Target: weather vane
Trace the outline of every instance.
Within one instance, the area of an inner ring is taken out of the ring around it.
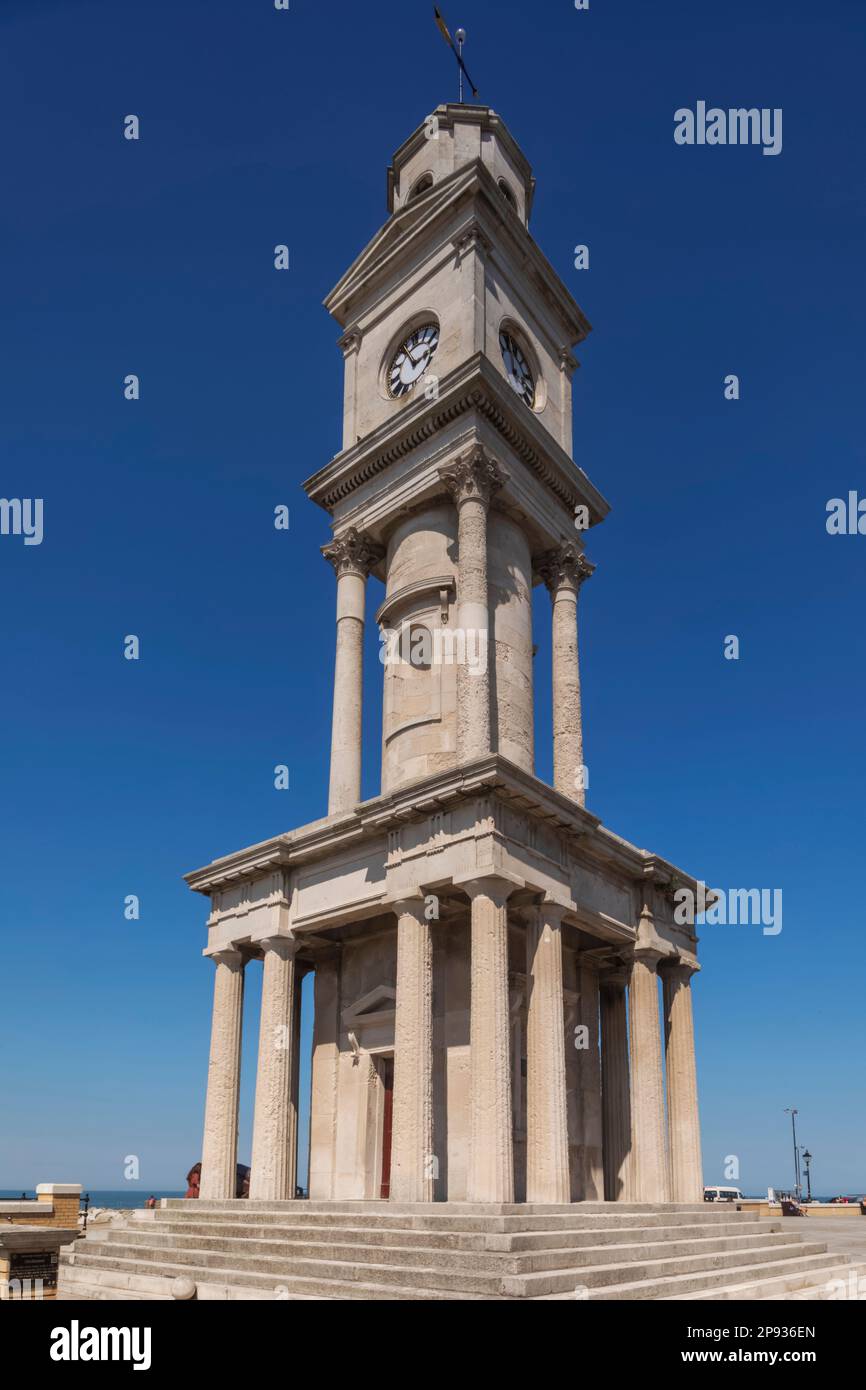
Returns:
[[[459,75],[459,104],[464,104],[464,75],[475,98],[478,94],[462,58],[463,47],[466,37],[466,31],[463,27],[456,29],[456,48],[439,8],[434,5],[434,14],[437,25],[445,40],[455,57],[458,65]]]

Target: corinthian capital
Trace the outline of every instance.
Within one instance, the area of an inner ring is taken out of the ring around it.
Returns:
[[[452,464],[442,469],[440,475],[458,507],[467,500],[477,500],[488,506],[492,496],[506,482],[506,476],[497,461],[491,458],[482,447],[478,446]]]
[[[356,574],[365,579],[372,568],[384,555],[384,549],[363,533],[351,526],[343,533],[329,544],[321,548],[323,556],[331,563],[338,578],[346,574]]]
[[[569,541],[561,546],[544,553],[535,561],[535,567],[552,595],[561,588],[571,588],[578,591],[582,583],[593,574],[596,567],[586,557],[574,542]]]

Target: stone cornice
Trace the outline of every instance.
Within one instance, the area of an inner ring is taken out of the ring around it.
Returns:
[[[700,882],[660,856],[644,851],[644,878],[654,883],[657,889],[672,902],[677,889],[686,887],[696,892]],[[705,887],[705,900],[708,907],[717,900],[718,894]]]
[[[547,486],[572,517],[578,504],[588,507],[590,527],[605,519],[610,505],[585,474],[519,399],[481,352],[440,380],[438,401],[420,399],[371,433],[366,439],[344,451],[302,484],[309,497],[329,513],[358,489],[465,414],[476,410],[500,435],[534,476]]]
[[[353,846],[406,822],[416,821],[466,799],[483,794],[494,794],[505,804],[540,819],[573,838],[587,857],[606,864],[625,878],[640,883],[663,864],[680,883],[697,887],[696,880],[626,841],[604,827],[597,817],[497,754],[491,754],[359,804],[356,810],[325,818],[227,856],[184,876],[191,889],[208,895],[225,888]]]

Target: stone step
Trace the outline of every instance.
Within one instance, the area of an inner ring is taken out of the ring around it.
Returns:
[[[200,1210],[239,1211],[243,1220],[250,1211],[294,1212],[300,1209],[323,1214],[358,1214],[424,1215],[432,1211],[450,1215],[510,1216],[559,1215],[573,1214],[576,1207],[588,1214],[622,1213],[629,1214],[654,1214],[701,1213],[709,1219],[731,1214],[729,1204],[711,1203],[638,1203],[591,1201],[561,1204],[444,1202],[440,1203],[400,1203],[386,1199],[333,1201],[301,1199],[283,1201],[194,1199],[168,1198],[161,1201],[161,1210],[187,1210],[194,1205]]]
[[[704,1213],[700,1208],[668,1214],[639,1207],[633,1212],[617,1212],[618,1204],[610,1204],[612,1210],[602,1213],[583,1212],[584,1203],[543,1215],[514,1216],[456,1215],[451,1210],[451,1204],[439,1211],[416,1207],[402,1214],[388,1212],[388,1203],[382,1203],[386,1210],[369,1213],[353,1213],[352,1225],[363,1224],[371,1229],[484,1232],[506,1234],[553,1230],[561,1231],[617,1228],[632,1225],[668,1227],[684,1224],[705,1224]],[[164,1221],[213,1219],[248,1226],[267,1226],[288,1220],[293,1225],[307,1225],[328,1228],[345,1226],[348,1213],[329,1210],[311,1211],[304,1202],[282,1204],[272,1210],[262,1210],[259,1204],[236,1203],[214,1204],[190,1201],[147,1212],[136,1213],[136,1220]],[[759,1222],[758,1213],[728,1213],[724,1219],[717,1216],[706,1218],[706,1224],[713,1229],[734,1219],[747,1225]]]
[[[385,1202],[218,1202],[172,1199],[155,1210],[138,1212],[98,1240],[84,1240],[61,1259],[61,1291],[78,1290],[80,1297],[139,1299],[174,1298],[173,1283],[180,1275],[195,1281],[200,1299],[444,1300],[733,1298],[737,1288],[748,1298],[821,1297],[827,1270],[846,1265],[819,1243],[807,1243],[801,1228],[722,1205],[587,1203],[560,1205],[405,1204]]]
[[[72,1270],[63,1255],[63,1288],[113,1287],[123,1280],[133,1284],[147,1277],[169,1280],[181,1275],[195,1279],[202,1299],[256,1297],[268,1299],[321,1298],[344,1300],[360,1299],[433,1301],[520,1298],[659,1299],[675,1296],[713,1298],[716,1290],[746,1284],[768,1288],[775,1279],[798,1280],[822,1279],[829,1268],[839,1273],[839,1265],[828,1265],[827,1253],[757,1260],[757,1251],[739,1266],[694,1269],[676,1273],[677,1260],[656,1261],[653,1275],[622,1283],[601,1283],[589,1288],[589,1280],[597,1271],[577,1268],[569,1272],[567,1289],[540,1295],[534,1278],[483,1279],[481,1287],[467,1287],[467,1280],[456,1280],[433,1271],[410,1267],[399,1271],[383,1270],[374,1265],[339,1265],[328,1270],[326,1262],[305,1261],[305,1267],[289,1274],[264,1271],[261,1261],[255,1270],[233,1266],[230,1256],[200,1265],[174,1260],[163,1251],[149,1252],[137,1249],[133,1258],[111,1252],[100,1241],[89,1251],[77,1251]],[[129,1298],[157,1296],[129,1291]],[[634,1264],[620,1267],[627,1273],[635,1273]]]
[[[488,1240],[508,1240],[510,1250],[569,1247],[577,1249],[584,1245],[615,1244],[628,1244],[636,1240],[665,1239],[675,1240],[703,1237],[722,1238],[739,1235],[756,1236],[762,1234],[776,1234],[785,1229],[779,1220],[764,1220],[759,1222],[728,1221],[713,1224],[681,1222],[667,1226],[661,1222],[602,1226],[597,1224],[573,1230],[514,1232],[506,1236],[489,1236]]]
[[[575,1266],[567,1270],[504,1277],[502,1291],[512,1296],[533,1298],[585,1288],[589,1290],[589,1297],[635,1298],[640,1297],[660,1298],[664,1291],[663,1286],[671,1281],[697,1279],[690,1287],[703,1288],[715,1283],[731,1282],[731,1271],[742,1271],[741,1278],[749,1277],[754,1269],[767,1264],[775,1266],[773,1273],[783,1272],[778,1266],[785,1260],[805,1262],[817,1258],[826,1260],[826,1247],[821,1244],[795,1241],[785,1245],[754,1248],[747,1253],[735,1251],[711,1252],[698,1256],[666,1257],[654,1260]],[[629,1292],[643,1286],[645,1292]],[[675,1281],[670,1292],[679,1291]],[[645,1291],[652,1286],[657,1292]]]
[[[754,1301],[866,1301],[866,1278],[860,1275],[851,1292],[847,1283],[847,1270],[839,1268],[828,1272],[828,1277],[817,1284],[800,1288],[784,1293],[759,1293]]]
[[[101,1243],[107,1251],[131,1258],[139,1250],[152,1259],[160,1251],[166,1260],[205,1264],[208,1257],[223,1257],[236,1268],[264,1266],[290,1274],[304,1261],[385,1265],[398,1271],[421,1264],[441,1270],[462,1273],[478,1272],[494,1275],[524,1268],[522,1261],[537,1258],[531,1255],[514,1256],[477,1249],[420,1248],[416,1245],[373,1245],[343,1238],[332,1242],[287,1241],[234,1236],[172,1235],[161,1241],[141,1233],[115,1230],[109,1240]],[[553,1252],[572,1261],[574,1256]]]
[[[591,1289],[588,1296],[590,1300],[665,1300],[676,1293],[683,1293],[686,1298],[701,1297],[713,1300],[716,1289],[730,1284],[732,1280],[754,1283],[773,1279],[779,1275],[811,1272],[826,1266],[827,1253],[805,1254],[782,1260],[772,1258],[745,1265],[738,1269],[716,1269],[693,1273],[652,1277]]]
[[[458,1292],[448,1291],[432,1286],[384,1283],[351,1277],[351,1267],[334,1280],[314,1275],[284,1276],[276,1283],[263,1274],[232,1268],[227,1265],[199,1269],[188,1265],[166,1264],[164,1260],[125,1259],[88,1252],[76,1255],[72,1268],[61,1258],[63,1290],[108,1289],[117,1286],[125,1279],[129,1297],[149,1297],[148,1293],[133,1293],[134,1281],[149,1278],[171,1281],[175,1277],[192,1277],[198,1285],[198,1297],[203,1299],[252,1297],[264,1300],[289,1301],[299,1298],[314,1298],[339,1300],[416,1301],[485,1301],[485,1295],[466,1290]],[[374,1266],[364,1269],[365,1275],[374,1275]]]
[[[667,1301],[690,1300],[737,1301],[790,1300],[819,1301],[838,1298],[866,1301],[866,1262],[855,1261],[845,1264],[846,1256],[837,1254],[831,1258],[828,1254],[825,1263],[819,1268],[784,1273],[771,1278],[755,1279],[728,1284],[709,1290],[668,1295]]]
[[[99,1252],[105,1258],[170,1264],[205,1271],[226,1266],[260,1276],[271,1286],[299,1276],[328,1281],[356,1281],[364,1276],[376,1284],[442,1289],[457,1297],[466,1291],[493,1296],[535,1297],[546,1294],[621,1283],[626,1275],[635,1281],[723,1270],[823,1253],[823,1246],[807,1246],[780,1233],[773,1245],[757,1243],[747,1248],[719,1249],[714,1241],[680,1252],[668,1245],[630,1247],[602,1246],[573,1252],[535,1253],[523,1257],[474,1252],[422,1251],[358,1246],[317,1248],[305,1255],[270,1252],[238,1239],[229,1253],[218,1240],[209,1249],[193,1243],[188,1248],[166,1243],[148,1244],[125,1240],[123,1230],[115,1230]]]
[[[351,1224],[329,1227],[299,1224],[276,1224],[245,1226],[217,1219],[211,1220],[161,1221],[157,1223],[136,1222],[120,1229],[138,1236],[146,1231],[150,1240],[167,1236],[213,1237],[225,1242],[234,1239],[256,1239],[326,1243],[357,1243],[372,1246],[403,1246],[418,1249],[480,1250],[504,1252],[575,1249],[590,1245],[634,1243],[667,1237],[668,1229],[660,1226],[624,1225],[608,1229],[595,1226],[587,1229],[502,1233],[473,1232],[444,1230],[424,1231],[400,1227],[385,1227]],[[722,1222],[712,1228],[712,1237],[775,1235],[783,1229],[780,1221],[764,1221],[759,1225]],[[670,1234],[675,1240],[701,1238],[710,1234],[706,1223],[690,1223],[671,1227]]]
[[[533,1273],[574,1267],[576,1263],[590,1265],[629,1262],[700,1255],[713,1256],[728,1251],[747,1253],[753,1249],[799,1245],[797,1237],[785,1232],[720,1236],[715,1234],[675,1240],[654,1238],[625,1244],[616,1243],[531,1251],[493,1251],[481,1249],[419,1248],[416,1241],[404,1244],[366,1244],[343,1233],[324,1248],[324,1243],[302,1240],[263,1239],[244,1235],[163,1234],[126,1228],[111,1230],[106,1242],[112,1250],[162,1249],[167,1259],[196,1258],[199,1253],[231,1254],[231,1264],[254,1263],[262,1257],[284,1262],[289,1273],[297,1260],[322,1259],[325,1254],[331,1261],[411,1266],[424,1265],[460,1273],[475,1272],[495,1275]]]
[[[825,1254],[781,1261],[771,1261],[722,1272],[711,1270],[702,1274],[687,1274],[660,1279],[632,1281],[590,1289],[584,1284],[565,1291],[537,1296],[537,1301],[590,1300],[697,1301],[712,1301],[726,1299],[730,1288],[732,1300],[741,1296],[736,1290],[749,1288],[757,1290],[790,1287],[797,1288],[801,1280],[806,1288],[812,1279],[822,1276],[828,1267],[838,1271],[838,1265],[827,1266],[829,1256]]]
[[[132,1272],[113,1269],[101,1269],[69,1266],[63,1272],[63,1285],[57,1295],[59,1300],[158,1301],[175,1301],[174,1277],[166,1274],[145,1274],[138,1272],[138,1267]],[[203,1281],[197,1285],[196,1298],[202,1301],[225,1300],[273,1300],[274,1294],[266,1290],[230,1284],[208,1284]],[[280,1294],[281,1299],[300,1300],[314,1300],[317,1296],[303,1293]]]
[[[426,1252],[415,1252],[413,1260],[402,1265],[372,1260],[361,1262],[354,1259],[326,1258],[321,1250],[315,1257],[289,1259],[275,1255],[249,1254],[234,1250],[229,1254],[222,1250],[182,1249],[100,1242],[104,1252],[98,1258],[142,1261],[150,1266],[168,1262],[175,1266],[202,1271],[202,1277],[209,1277],[212,1270],[227,1266],[261,1278],[262,1284],[272,1287],[298,1277],[335,1283],[365,1281],[384,1285],[439,1289],[460,1297],[464,1292],[498,1296],[503,1275],[498,1269],[446,1268],[426,1263]],[[78,1255],[76,1263],[85,1257]]]

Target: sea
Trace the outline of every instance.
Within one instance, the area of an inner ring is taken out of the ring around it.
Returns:
[[[82,1198],[89,1194],[89,1209],[100,1208],[135,1209],[143,1208],[149,1196],[160,1198],[171,1198],[184,1197],[186,1189],[176,1190],[150,1189],[142,1187],[130,1187],[123,1190],[82,1189]],[[19,1200],[22,1196],[22,1189],[12,1190],[0,1190],[0,1200]],[[34,1200],[36,1196],[35,1190],[30,1190],[23,1193],[27,1199]]]

